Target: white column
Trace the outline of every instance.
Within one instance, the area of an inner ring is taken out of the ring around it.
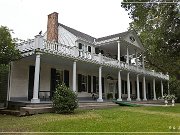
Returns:
[[[139,75],[138,73],[136,77],[138,78],[136,78],[137,86],[137,99],[135,100],[140,101],[141,99],[140,98],[139,85]]]
[[[163,83],[161,79],[161,95],[163,98]]]
[[[100,66],[99,69],[99,98],[96,100],[99,102],[103,102],[102,95],[102,66]]]
[[[127,101],[131,101],[130,94],[130,82],[129,75],[130,73],[128,71],[127,76],[127,92],[128,96]]]
[[[120,41],[116,41],[118,42],[118,58],[117,58],[120,63]]]
[[[122,97],[121,99],[122,96],[121,91],[121,72],[120,74],[121,71],[119,69],[118,74],[118,97],[117,101],[122,101]]]
[[[154,97],[153,100],[157,100],[156,96],[155,85],[155,78],[153,78],[153,93]]]
[[[76,61],[74,61],[73,64],[73,76],[72,80],[73,84],[73,91],[76,92]]]
[[[128,65],[129,67],[129,49],[127,45],[127,57],[126,62]]]
[[[144,96],[143,100],[146,101],[147,101],[146,94],[146,85],[145,76],[143,76],[143,92]]]
[[[143,52],[142,54],[142,65],[143,69],[145,69],[144,56]]]
[[[36,54],[35,70],[34,80],[34,84],[33,97],[31,100],[31,103],[40,103],[40,99],[38,98],[39,86],[40,71],[40,54]]]

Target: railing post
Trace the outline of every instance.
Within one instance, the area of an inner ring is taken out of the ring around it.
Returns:
[[[35,48],[33,49],[43,49],[43,36],[41,35],[36,35],[35,38]]]
[[[99,62],[102,62],[102,57],[101,53],[98,54],[99,60]]]

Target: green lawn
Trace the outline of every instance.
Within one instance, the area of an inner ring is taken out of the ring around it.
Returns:
[[[34,132],[43,132],[41,131],[50,132],[179,132],[180,135],[180,103],[174,107],[119,107],[110,109],[94,110],[77,110],[75,114],[71,115],[49,114],[42,114],[24,117],[19,117],[3,115],[0,115],[0,131],[7,132],[23,132],[27,131]],[[172,128],[173,126],[177,129],[169,129],[170,125]]]

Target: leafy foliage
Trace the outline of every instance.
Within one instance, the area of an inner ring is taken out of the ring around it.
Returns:
[[[77,95],[68,87],[63,83],[60,85],[59,83],[58,86],[57,85],[56,90],[53,97],[53,107],[56,113],[66,114],[73,113],[74,111],[78,106],[78,102]]]
[[[18,59],[20,57],[20,53],[19,52],[15,47],[15,42],[12,38],[10,33],[11,29],[10,31],[7,27],[4,26],[1,26],[0,29],[0,64],[5,64],[5,65],[9,64],[10,61]]]
[[[175,80],[173,76],[177,77],[180,73],[180,5],[179,0],[136,0],[136,2],[144,2],[142,3],[129,3],[133,1],[131,0],[123,0],[123,2],[130,2],[128,3],[122,3],[122,7],[126,9],[125,10],[129,11],[129,15],[132,20],[133,20],[131,24],[130,25],[130,29],[133,29],[138,33],[145,48],[145,54],[147,63],[146,66],[152,68],[156,70],[164,73],[168,72],[171,77],[170,86],[170,91],[179,95],[179,100],[180,98],[180,88],[176,85],[180,83],[176,78]],[[162,2],[175,2],[173,3],[160,3]]]
[[[158,2],[155,0],[143,0],[144,3],[124,3],[123,2],[122,7],[129,11],[130,18],[134,20],[133,21],[130,26],[132,28],[136,30],[139,35],[146,50],[146,59],[150,65],[146,65],[152,67],[159,71],[165,72],[169,72],[170,75],[175,75],[180,74],[179,68],[180,66],[180,5],[178,5],[178,3],[167,4],[161,3],[148,3],[151,2]],[[170,2],[167,0],[159,0],[159,2]],[[124,0],[124,2],[129,2],[133,0],[131,0]],[[171,0],[171,2],[178,2],[178,0]],[[142,2],[142,0],[138,0],[136,1]]]

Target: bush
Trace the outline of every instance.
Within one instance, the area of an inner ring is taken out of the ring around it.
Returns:
[[[66,114],[73,113],[74,111],[78,106],[78,102],[77,95],[68,87],[67,87],[64,83],[60,85],[59,83],[58,86],[57,85],[56,90],[53,96],[53,100],[52,98],[53,103],[53,107],[55,111],[55,113]]]

